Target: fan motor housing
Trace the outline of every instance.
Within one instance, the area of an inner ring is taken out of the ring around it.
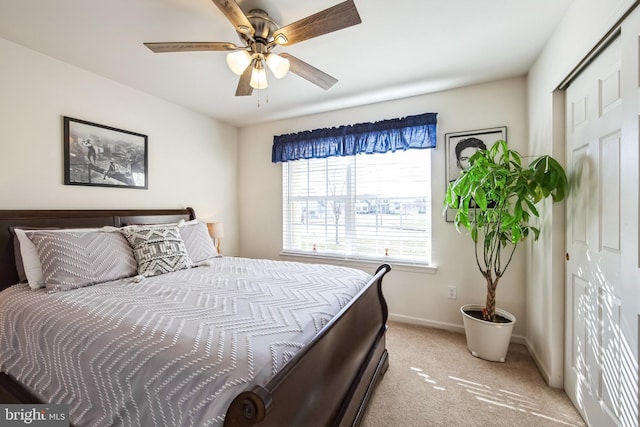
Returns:
[[[248,35],[238,32],[239,36],[247,45],[251,45],[254,40],[266,44],[273,42],[273,33],[281,27],[269,16],[267,12],[261,9],[252,9],[246,16],[253,27],[255,31],[253,37],[253,41]]]

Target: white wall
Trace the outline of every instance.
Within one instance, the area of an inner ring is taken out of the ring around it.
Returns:
[[[565,157],[563,113],[564,105],[561,94],[554,94],[554,90],[579,62],[598,42],[632,4],[633,0],[580,0],[572,3],[554,34],[531,69],[528,76],[529,150],[532,154],[551,154],[561,159]],[[564,305],[564,207],[560,204],[544,211],[543,228],[545,232],[536,245],[532,246],[528,254],[528,267],[526,332],[527,343],[549,385],[563,387]]]
[[[391,313],[395,318],[407,321],[461,330],[462,322],[459,307],[466,303],[484,303],[485,283],[476,267],[471,240],[466,236],[458,235],[451,223],[446,223],[440,212],[445,188],[445,133],[507,125],[509,145],[525,154],[527,148],[525,82],[524,77],[507,80],[361,107],[240,128],[239,168],[240,255],[248,257],[280,259],[279,253],[282,248],[282,180],[281,164],[271,164],[271,149],[274,135],[363,122],[369,122],[429,112],[438,112],[438,147],[434,150],[432,159],[433,235],[433,260],[438,270],[432,274],[395,268],[385,279],[384,289]],[[524,334],[525,292],[525,251],[521,250],[498,288],[497,299],[498,306],[512,312],[520,319],[516,325],[515,334]],[[450,284],[457,286],[458,300],[447,300],[447,288]],[[368,271],[373,271],[376,266],[367,266]]]
[[[226,236],[223,245],[224,253],[233,254],[237,252],[237,201],[236,197],[237,129],[186,109],[27,49],[0,38],[0,178],[0,209],[39,209],[170,208],[193,207],[200,218],[209,218],[225,222]],[[63,115],[148,135],[148,190],[64,185],[62,129]]]

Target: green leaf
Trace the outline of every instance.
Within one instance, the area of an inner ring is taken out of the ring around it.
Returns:
[[[522,219],[523,215],[523,210],[521,205],[521,201],[519,201],[515,204],[514,209],[514,218],[518,221],[520,221]]]
[[[482,211],[486,211],[487,209],[487,202],[486,195],[482,187],[478,187],[480,188],[476,188],[474,195],[474,199],[477,204]]]
[[[540,230],[538,228],[534,227],[530,227],[531,231],[532,229],[534,233],[534,241],[539,239]]]
[[[468,229],[470,229],[470,225],[467,212],[463,210],[459,210],[456,217],[457,223]]]
[[[510,242],[514,244],[521,240],[521,231],[520,227],[516,224],[511,225],[511,235],[512,237]]]
[[[533,202],[527,198],[526,198],[524,199],[523,199],[527,205],[530,212],[537,217],[539,217],[539,214]]]

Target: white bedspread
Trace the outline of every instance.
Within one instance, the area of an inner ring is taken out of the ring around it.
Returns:
[[[32,290],[26,285],[16,285],[0,293],[0,369],[25,384],[48,402],[70,404],[70,421],[79,426],[195,426],[222,425],[227,408],[234,396],[251,384],[264,384],[330,320],[372,277],[359,270],[334,266],[225,257],[215,259],[212,266],[194,268],[146,279],[138,283],[125,279],[49,295],[43,290]]]

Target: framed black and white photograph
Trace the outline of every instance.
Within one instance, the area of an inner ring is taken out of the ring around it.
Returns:
[[[477,150],[490,148],[497,140],[507,140],[507,128],[504,126],[470,131],[447,133],[445,135],[446,167],[446,185],[454,181],[460,176],[461,172],[469,166],[469,159]],[[455,210],[447,208],[446,217],[447,222],[453,222],[455,215]]]
[[[148,189],[148,155],[147,150],[148,136],[141,134],[64,116],[64,163],[65,185],[74,185],[116,187]]]

